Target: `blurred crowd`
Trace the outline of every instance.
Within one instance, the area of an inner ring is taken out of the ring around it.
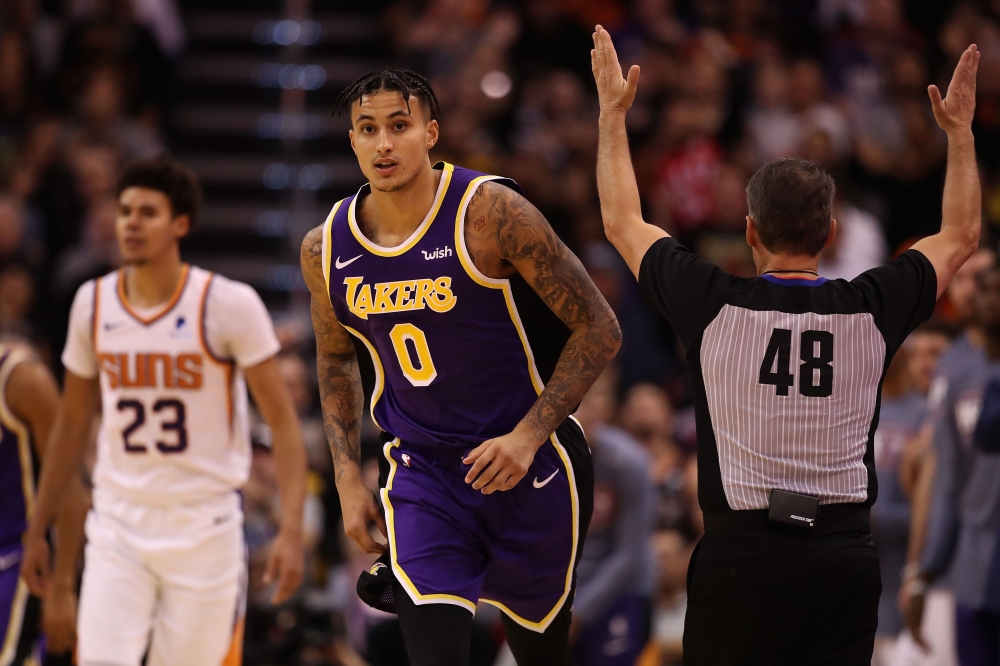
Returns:
[[[117,207],[114,188],[118,169],[129,159],[154,156],[164,150],[164,121],[173,98],[175,65],[184,47],[184,31],[174,0],[6,0],[0,3],[0,334],[28,339],[56,364],[64,339],[69,306],[78,285],[115,267],[119,262],[113,229]]]
[[[935,490],[936,428],[943,412],[933,400],[934,377],[949,373],[950,345],[982,346],[979,301],[1000,222],[1000,4],[997,0],[933,2],[886,0],[398,0],[383,14],[385,48],[398,64],[429,75],[442,105],[441,140],[431,157],[514,178],[585,265],[620,320],[625,341],[616,362],[587,395],[578,414],[588,433],[596,465],[595,511],[580,564],[573,633],[579,664],[680,664],[687,564],[702,527],[696,487],[695,424],[683,354],[666,322],[643,305],[633,277],[603,236],[595,179],[597,107],[589,65],[592,27],[598,22],[610,30],[623,65],[641,64],[638,98],[627,119],[645,216],[733,274],[755,274],[744,236],[746,179],[764,162],[791,154],[820,162],[836,179],[838,236],[820,264],[824,277],[848,279],[885,262],[939,226],[946,144],[931,115],[925,87],[932,82],[944,89],[959,54],[971,42],[982,50],[975,128],[984,191],[984,246],[941,301],[935,319],[913,334],[887,375],[875,453],[881,495],[874,508],[875,536],[884,567],[877,664],[955,664],[954,603],[943,573],[927,597],[925,620],[930,658],[903,629],[909,602],[904,576],[921,568]],[[116,266],[114,179],[123,162],[169,148],[168,119],[186,37],[174,0],[1,0],[0,5],[0,335],[29,339],[56,365],[63,343],[70,300],[79,284]],[[394,618],[364,606],[353,591],[357,575],[372,562],[344,536],[319,406],[309,338],[302,327],[282,327],[281,367],[302,419],[310,462],[309,498],[306,507],[307,581],[299,597],[283,607],[271,607],[259,577],[279,519],[268,428],[255,426],[252,475],[244,494],[251,570],[245,656],[247,664],[405,665],[402,638]],[[477,615],[473,665],[510,664],[495,608],[483,607]],[[369,420],[363,430],[364,470],[371,488],[377,488],[377,430]]]

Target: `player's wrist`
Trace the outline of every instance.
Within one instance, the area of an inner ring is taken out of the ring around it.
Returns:
[[[537,422],[533,422],[527,417],[518,424],[515,429],[514,434],[521,438],[528,440],[532,442],[536,450],[542,446],[547,441],[553,430],[547,428],[543,425]]]
[[[335,465],[335,485],[339,491],[355,487],[359,484],[364,486],[360,466],[354,462],[342,462]]]
[[[45,540],[48,529],[48,521],[39,520],[37,514],[35,519],[30,522],[27,529],[24,533],[21,542],[26,544],[32,541],[36,541],[40,539]]]
[[[304,533],[303,527],[300,522],[296,524],[287,524],[283,522],[279,527],[277,538],[302,540]]]
[[[54,574],[50,583],[50,594],[62,596],[69,594],[75,594],[75,574]]]

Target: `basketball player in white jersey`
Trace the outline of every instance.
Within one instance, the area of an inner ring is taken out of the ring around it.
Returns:
[[[264,305],[252,288],[181,262],[179,244],[195,219],[200,195],[196,177],[179,163],[160,158],[133,163],[119,176],[117,234],[125,268],[82,285],[73,304],[63,362],[66,368],[64,400],[51,437],[34,516],[25,537],[24,579],[32,589],[42,589],[50,557],[43,537],[67,479],[80,463],[93,416],[100,402],[102,418],[94,476],[93,508],[86,520],[87,543],[78,622],[78,662],[83,666],[138,666],[148,650],[148,666],[215,666],[240,663],[245,562],[240,489],[248,477],[251,457],[246,386],[272,431],[282,511],[281,528],[272,545],[264,581],[277,580],[274,602],[281,603],[299,586],[303,565],[301,528],[305,483],[305,456],[298,420],[274,356],[280,348]]]

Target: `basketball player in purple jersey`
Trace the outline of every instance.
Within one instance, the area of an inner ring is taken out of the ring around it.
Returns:
[[[82,516],[88,509],[79,476],[73,477],[65,490],[56,523],[57,550],[53,573],[40,607],[39,598],[31,595],[26,584],[18,577],[23,551],[21,541],[35,504],[36,461],[43,456],[59,402],[58,388],[49,370],[24,346],[0,343],[0,666],[20,666],[38,657],[40,633],[44,629],[48,653],[45,663],[54,663],[54,654],[66,654],[65,663],[70,663],[75,641],[77,560],[83,541]]]
[[[570,414],[616,352],[622,338],[615,316],[580,264],[512,181],[442,163],[432,166],[427,154],[438,140],[437,103],[428,81],[411,71],[387,70],[366,75],[344,90],[338,103],[352,115],[351,143],[368,182],[356,194],[335,205],[324,225],[309,232],[302,245],[302,269],[311,291],[321,396],[347,534],[370,553],[386,550],[369,536],[368,524],[374,520],[390,541],[384,560],[395,579],[391,589],[412,666],[468,665],[472,616],[479,600],[500,607],[509,645],[519,665],[569,665],[568,634],[576,562],[592,510],[593,472],[583,432]],[[383,434],[381,506],[362,482],[359,469],[359,422],[363,405],[362,378],[371,369],[371,413]]]

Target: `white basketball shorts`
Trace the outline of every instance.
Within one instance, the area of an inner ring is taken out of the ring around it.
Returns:
[[[246,581],[246,558],[243,534],[243,516],[238,496],[234,493],[209,504],[163,508],[138,505],[107,497],[95,497],[95,507],[87,517],[85,563],[78,615],[78,663],[82,666],[138,666],[148,648],[148,666],[217,666],[241,663]]]

